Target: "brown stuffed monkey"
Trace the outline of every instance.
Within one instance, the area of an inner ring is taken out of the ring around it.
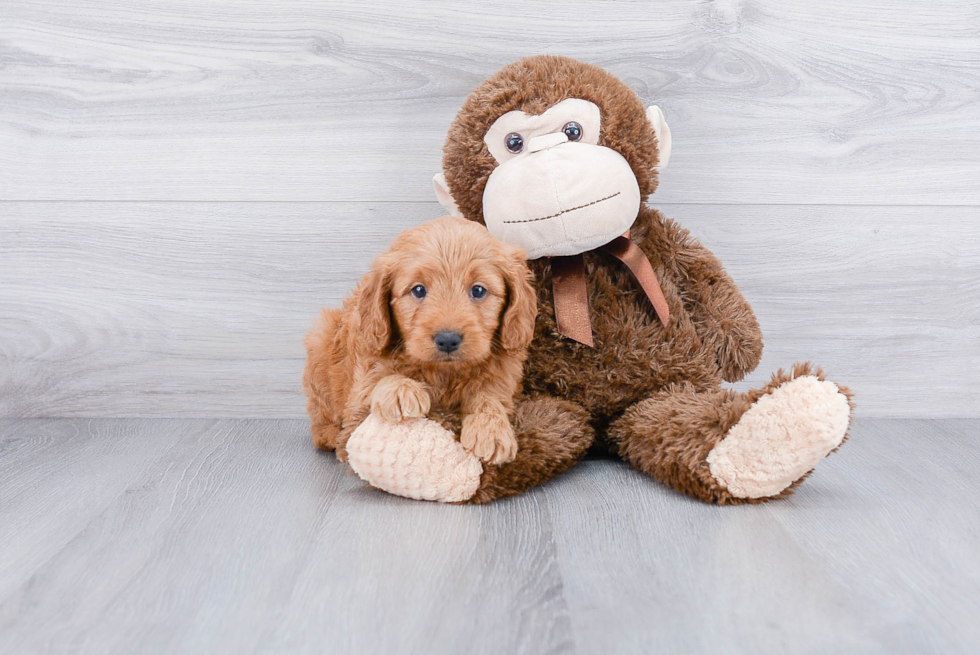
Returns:
[[[745,393],[722,389],[721,381],[738,381],[757,366],[763,349],[762,335],[751,308],[716,258],[673,221],[645,204],[670,153],[670,132],[658,107],[646,109],[633,91],[605,70],[566,58],[541,55],[512,63],[479,85],[466,100],[451,127],[444,149],[444,173],[436,176],[436,195],[449,212],[486,225],[496,237],[526,249],[535,278],[540,310],[525,369],[523,391],[512,419],[519,443],[516,459],[503,465],[482,464],[459,448],[450,423],[416,419],[392,425],[371,417],[355,430],[346,447],[350,464],[369,483],[398,495],[444,501],[481,503],[520,493],[565,471],[599,442],[654,479],[701,500],[723,504],[763,501],[788,495],[846,436],[852,408],[850,391],[825,379],[820,370],[803,363],[775,374],[767,385]]]

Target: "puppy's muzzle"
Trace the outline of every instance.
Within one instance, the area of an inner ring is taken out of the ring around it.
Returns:
[[[447,354],[452,353],[458,349],[463,339],[460,333],[452,331],[441,331],[432,338],[438,350]]]

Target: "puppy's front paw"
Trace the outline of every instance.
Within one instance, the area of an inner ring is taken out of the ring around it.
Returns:
[[[481,412],[467,415],[463,418],[460,441],[464,447],[482,460],[490,464],[502,464],[515,460],[518,448],[516,437],[506,414],[488,413]]]
[[[422,383],[400,375],[392,375],[382,379],[372,392],[371,403],[371,412],[390,422],[398,422],[406,418],[416,418],[425,417],[430,410],[431,400],[427,391]]]

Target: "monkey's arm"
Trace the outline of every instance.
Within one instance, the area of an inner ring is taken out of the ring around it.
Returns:
[[[759,324],[752,309],[718,259],[686,231],[654,210],[646,210],[650,213],[645,242],[638,244],[651,256],[660,256],[666,266],[673,274],[683,293],[687,309],[702,340],[713,347],[716,353],[723,378],[731,382],[741,380],[758,365],[763,351],[763,339]]]

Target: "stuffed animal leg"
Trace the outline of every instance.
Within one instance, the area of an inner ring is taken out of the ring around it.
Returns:
[[[825,379],[821,371],[803,363],[788,373],[778,372],[765,387],[744,393],[718,389],[703,392],[687,388],[665,390],[631,407],[610,427],[609,436],[617,444],[621,456],[638,469],[681,492],[706,501],[722,504],[761,502],[791,494],[820,461],[845,441],[852,408],[850,391]]]
[[[414,499],[447,502],[464,502],[477,492],[483,472],[483,466],[479,459],[465,450],[452,433],[437,422],[424,418],[405,419],[399,422],[388,422],[372,414],[353,431],[346,445],[349,466],[364,480],[372,486],[392,494]]]
[[[348,463],[355,472],[370,485],[393,494],[415,499],[456,503],[482,503],[520,493],[565,471],[585,455],[594,438],[586,410],[572,403],[548,397],[521,400],[515,412],[514,425],[518,443],[518,453],[514,461],[498,466],[486,465],[462,447],[454,433],[438,422],[430,419],[409,419],[393,424],[371,415],[354,430],[346,444]]]
[[[724,504],[760,502],[789,495],[823,458],[840,446],[846,438],[852,408],[850,391],[827,380],[819,370],[803,363],[789,373],[777,372],[770,383],[759,389],[742,393],[719,389],[700,392],[688,387],[666,390],[633,406],[609,428],[609,436],[625,459],[637,469],[682,492],[705,501]],[[390,424],[372,416],[354,431],[346,446],[350,465],[368,484],[393,494],[417,499],[462,503],[482,503],[523,492],[563,472],[584,456],[594,438],[585,410],[569,402],[543,397],[520,402],[514,420],[519,447],[517,460],[501,466],[484,465],[461,447],[453,432],[434,421],[419,418]]]

